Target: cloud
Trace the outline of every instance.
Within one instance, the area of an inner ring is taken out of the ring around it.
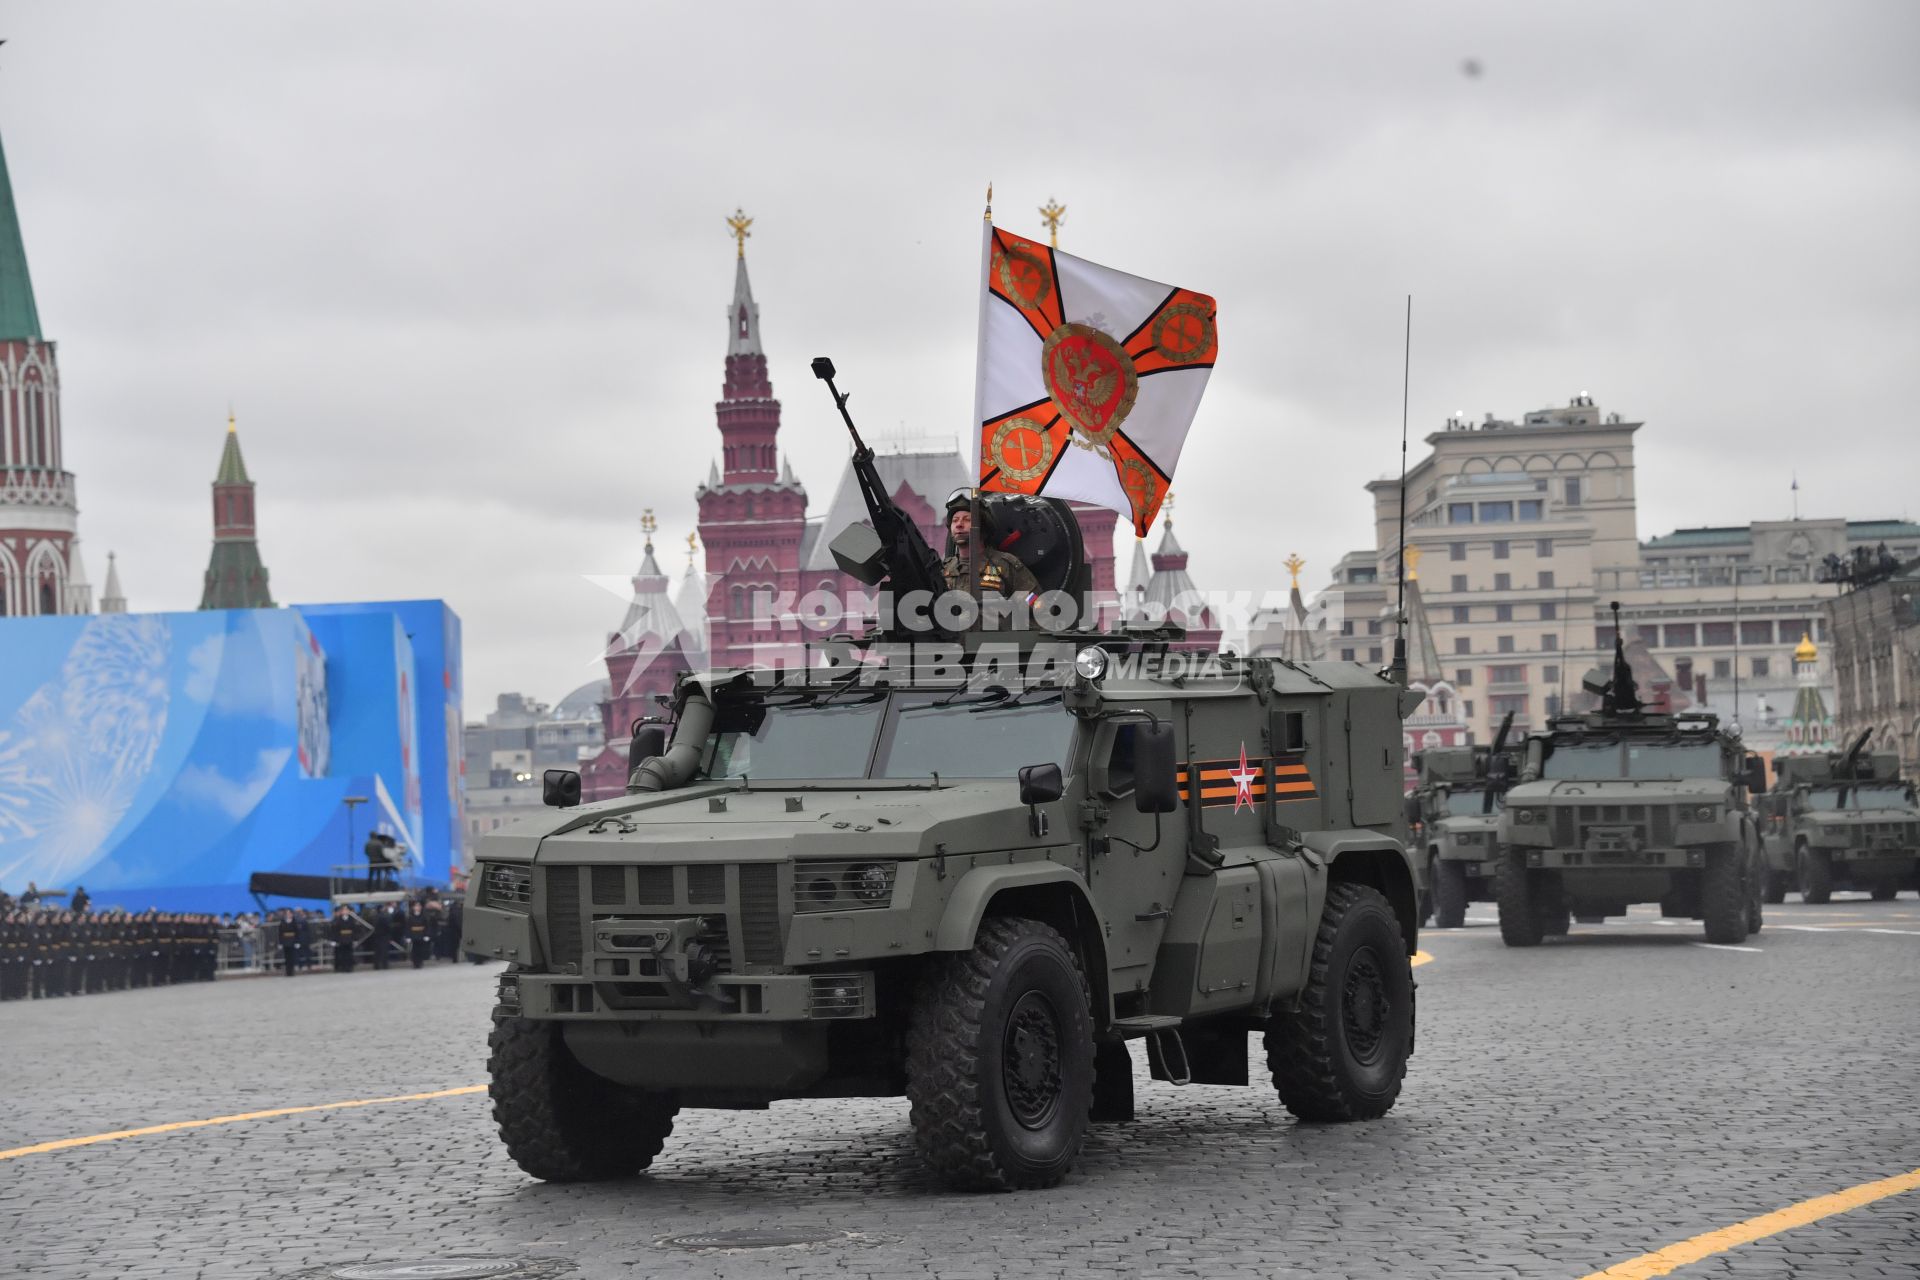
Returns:
[[[254,810],[281,774],[292,754],[288,748],[272,748],[259,751],[253,770],[245,779],[230,778],[213,765],[191,765],[180,770],[174,789],[184,800],[223,812],[231,820],[239,821]]]

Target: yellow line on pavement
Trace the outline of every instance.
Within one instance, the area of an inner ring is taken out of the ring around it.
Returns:
[[[1632,1258],[1587,1276],[1582,1280],[1650,1280],[1720,1252],[1851,1210],[1894,1195],[1920,1189],[1920,1168],[1903,1174],[1817,1197]]]
[[[1423,950],[1417,950],[1411,958],[1411,967],[1418,967],[1431,962],[1435,958],[1431,955]]]
[[[485,1085],[472,1085],[422,1093],[271,1109],[195,1120],[182,1121],[51,1141],[0,1151],[0,1161],[64,1150],[122,1139],[314,1112],[436,1099],[485,1092]]]

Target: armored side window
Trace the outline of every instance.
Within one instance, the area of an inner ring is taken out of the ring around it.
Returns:
[[[1291,752],[1303,750],[1306,745],[1305,712],[1289,711],[1282,715],[1282,741],[1279,748],[1283,751]]]
[[[1110,795],[1121,796],[1131,793],[1135,785],[1135,744],[1137,724],[1125,723],[1114,727],[1113,739],[1106,763],[1106,781],[1104,789]]]

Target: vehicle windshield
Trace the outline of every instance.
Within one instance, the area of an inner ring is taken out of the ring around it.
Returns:
[[[710,779],[765,778],[851,779],[865,777],[883,718],[884,702],[837,703],[821,707],[762,705],[751,702],[722,709],[721,729],[710,736],[703,773]]]
[[[1858,784],[1848,788],[1846,808],[1902,807],[1908,803],[1907,786],[1903,783]],[[1833,810],[1839,808],[1839,787],[1824,787],[1811,790],[1808,797],[1810,808],[1818,810]]]
[[[1068,771],[1068,755],[1075,723],[1054,695],[1043,695],[1028,703],[1004,709],[988,704],[969,704],[966,696],[943,708],[929,702],[895,707],[893,730],[872,775],[879,778],[925,778],[937,773],[944,778],[1014,778],[1021,766],[1053,763]]]
[[[1462,816],[1480,816],[1484,813],[1497,814],[1504,809],[1504,793],[1495,792],[1491,810],[1485,809],[1486,788],[1471,787],[1467,788],[1455,788],[1441,797],[1439,817]]]
[[[1626,777],[1630,779],[1663,779],[1718,778],[1723,776],[1722,754],[1717,743],[1629,743],[1626,747]]]
[[[1542,765],[1542,777],[1552,780],[1607,780],[1621,777],[1620,746],[1618,742],[1557,744]]]

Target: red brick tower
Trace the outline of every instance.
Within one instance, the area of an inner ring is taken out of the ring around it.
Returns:
[[[771,624],[771,609],[761,604],[762,624],[755,625],[755,598],[798,592],[800,556],[806,525],[807,493],[778,453],[780,402],[774,399],[744,257],[748,220],[739,214],[730,220],[739,243],[734,292],[728,311],[729,330],[723,397],[715,407],[722,441],[722,460],[696,492],[699,514],[699,537],[706,550],[710,663],[717,667],[743,666],[767,659],[795,637]]]
[[[73,474],[65,472],[56,347],[42,336],[4,153],[0,148],[0,616],[90,613],[91,596],[77,562],[77,506]]]

